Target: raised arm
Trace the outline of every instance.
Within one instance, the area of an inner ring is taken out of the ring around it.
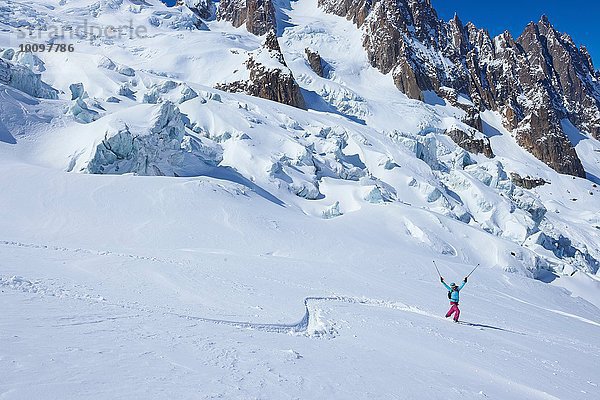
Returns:
[[[465,277],[462,284],[460,285],[458,289],[459,291],[464,287],[467,282],[467,278]]]
[[[445,283],[443,278],[440,278],[442,284],[446,287],[448,291],[452,291],[451,287],[449,286]]]

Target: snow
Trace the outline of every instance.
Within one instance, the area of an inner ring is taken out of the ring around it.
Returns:
[[[91,13],[96,24],[132,23],[148,27],[148,37],[108,41],[104,38],[75,40],[75,54],[45,53],[16,66],[28,78],[37,75],[57,92],[54,100],[3,81],[0,85],[0,327],[0,398],[109,398],[348,399],[398,398],[595,399],[600,395],[598,384],[600,309],[598,272],[600,225],[597,156],[598,141],[565,125],[590,175],[588,180],[559,175],[518,146],[495,112],[481,115],[495,158],[464,152],[443,132],[460,124],[463,111],[433,99],[427,104],[408,99],[395,88],[392,79],[371,67],[361,46],[361,33],[350,21],[320,12],[315,0],[278,3],[279,41],[288,67],[301,86],[309,110],[302,110],[245,95],[220,92],[213,85],[248,78],[243,64],[250,54],[260,54],[261,39],[222,22],[208,21],[197,30],[189,10],[165,7],[157,1],[85,1],[32,0],[32,6],[16,3],[8,10],[0,9],[7,30],[47,21],[75,23]],[[449,304],[431,261],[435,259],[446,279],[459,281],[480,262],[461,294],[462,325],[443,319]],[[304,58],[306,47],[319,52],[329,68],[325,78],[317,77]],[[530,190],[514,187],[509,173],[541,178],[552,183]],[[0,46],[10,47],[11,35],[1,31]]]
[[[600,149],[598,141],[582,133],[568,120],[561,121],[563,129],[569,138],[576,150],[583,164],[589,180],[593,181],[597,184],[600,184]]]
[[[53,99],[57,98],[56,90],[50,87],[40,79],[40,75],[35,73],[26,66],[13,64],[0,58],[0,83],[6,85],[10,86],[32,96],[49,99]]]
[[[490,267],[490,258],[465,245],[464,236],[483,244],[490,236],[442,217],[439,221],[453,232],[440,231],[433,214],[403,206],[352,214],[320,222],[282,208],[255,195],[236,192],[235,186],[204,178],[179,179],[73,175],[23,165],[14,171],[27,180],[19,194],[3,200],[3,208],[17,204],[30,211],[28,222],[48,229],[27,230],[27,222],[3,227],[4,234],[18,240],[2,243],[3,332],[4,394],[10,398],[35,397],[57,398],[69,392],[76,397],[99,398],[110,396],[171,398],[175,396],[291,398],[324,395],[336,398],[386,397],[390,393],[400,393],[407,398],[444,398],[449,391],[468,398],[478,398],[480,391],[493,398],[594,398],[598,393],[593,370],[598,361],[597,335],[598,309],[560,289]],[[463,293],[463,318],[476,326],[456,326],[440,317],[446,311],[445,290],[436,281],[429,258],[434,255],[447,278],[464,276],[470,269],[463,257],[488,261],[468,282]],[[30,185],[44,191],[59,185],[70,188],[61,196],[51,195],[52,210],[26,195]],[[439,240],[423,230],[415,239],[400,228],[404,218],[439,234]],[[461,252],[435,256],[425,238],[438,243],[443,239]],[[379,241],[367,241],[364,233],[377,225]],[[324,297],[308,301],[308,322],[303,318],[305,297]],[[17,183],[4,175],[1,185],[9,189]],[[189,212],[210,205],[210,213]],[[293,244],[285,232],[295,232]]]

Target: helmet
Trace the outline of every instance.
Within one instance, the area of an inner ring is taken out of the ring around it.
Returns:
[[[453,282],[449,285],[452,287],[456,287],[457,286],[456,283]]]

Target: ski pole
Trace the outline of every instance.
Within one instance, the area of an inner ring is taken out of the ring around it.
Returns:
[[[473,272],[480,266],[479,262],[476,266],[466,277],[467,278],[471,276],[472,273],[473,275]]]
[[[436,261],[432,260],[435,268],[437,272],[439,277],[441,278],[441,275],[436,263],[434,262]]]

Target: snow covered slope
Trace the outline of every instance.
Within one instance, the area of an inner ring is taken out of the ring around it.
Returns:
[[[222,21],[202,21],[186,7],[168,8],[157,1],[75,1],[33,0],[0,7],[0,48],[6,77],[0,84],[0,282],[1,317],[0,390],[2,398],[351,398],[596,399],[600,393],[594,372],[600,358],[597,338],[600,327],[600,201],[600,143],[562,122],[587,170],[588,180],[558,174],[518,146],[495,112],[483,113],[484,132],[473,132],[484,143],[489,140],[494,157],[466,152],[446,134],[455,128],[470,131],[460,119],[465,112],[429,92],[426,103],[409,99],[397,90],[391,77],[371,68],[360,45],[361,31],[345,19],[322,13],[314,0],[277,1],[278,39],[286,66],[300,86],[306,110],[243,94],[222,92],[214,86],[250,79],[245,67],[249,56],[270,68],[284,68],[260,38]],[[123,24],[147,29],[145,37],[110,39],[101,35],[70,39],[74,53],[18,53],[18,27],[79,24],[86,20],[96,26]],[[464,325],[445,321],[446,297],[431,260],[436,259],[447,281],[460,280],[478,263],[482,265],[468,282],[461,297]],[[323,77],[311,70],[304,49],[318,52],[325,67]],[[528,183],[544,181],[543,185],[527,190]]]
[[[4,398],[174,398],[404,398],[446,399],[449,393],[463,398],[540,399],[594,399],[599,393],[595,370],[600,355],[597,340],[600,323],[599,309],[577,296],[598,301],[599,282],[583,274],[555,279],[578,288],[574,293],[494,267],[495,253],[507,253],[514,245],[451,219],[401,204],[370,206],[332,220],[317,219],[291,211],[248,191],[245,187],[206,178],[178,178],[74,175],[19,164],[3,165],[2,187],[11,195],[2,197],[2,242],[2,348],[3,392]],[[455,325],[441,317],[447,309],[446,294],[430,262],[434,257],[448,280],[462,278],[476,261],[484,263],[462,291],[463,320],[473,325]]]

